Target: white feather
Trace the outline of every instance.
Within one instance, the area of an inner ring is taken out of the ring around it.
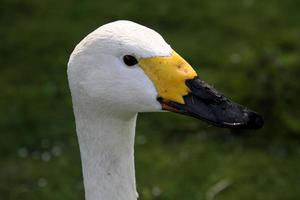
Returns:
[[[156,99],[157,92],[152,82],[138,65],[129,67],[123,63],[122,57],[125,55],[133,55],[139,59],[157,56],[167,56],[171,54],[172,49],[159,34],[150,29],[135,23],[128,21],[118,21],[102,26],[90,34],[78,44],[70,57],[68,65],[68,78],[71,91],[76,123],[76,128],[80,146],[84,180],[86,200],[135,200],[137,196],[135,181],[134,160],[134,141],[136,118],[138,112],[157,111],[161,111],[161,106]]]

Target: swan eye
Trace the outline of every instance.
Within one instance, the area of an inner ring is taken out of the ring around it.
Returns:
[[[132,66],[138,63],[137,59],[133,56],[129,55],[125,55],[123,58],[124,63],[128,66]]]

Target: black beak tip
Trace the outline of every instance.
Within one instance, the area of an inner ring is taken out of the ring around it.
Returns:
[[[262,116],[261,116],[258,114],[254,112],[249,112],[248,114],[248,118],[247,127],[251,129],[258,129],[262,128],[264,124],[264,120],[263,120]]]

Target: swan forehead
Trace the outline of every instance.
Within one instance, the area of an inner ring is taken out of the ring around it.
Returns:
[[[79,52],[84,49],[95,50],[95,52],[113,55],[118,57],[127,54],[135,55],[138,59],[159,56],[167,56],[171,55],[172,51],[170,45],[166,43],[162,36],[153,30],[139,24],[129,21],[122,20],[103,25],[87,36],[76,48],[74,53]]]

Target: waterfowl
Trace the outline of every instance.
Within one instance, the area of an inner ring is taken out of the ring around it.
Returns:
[[[239,105],[234,103],[200,79],[192,67],[178,54],[172,49],[158,33],[146,27],[130,21],[116,21],[100,27],[83,39],[75,48],[70,57],[67,70],[69,84],[71,92],[77,132],[81,156],[86,200],[133,200],[137,199],[134,162],[134,142],[137,113],[142,112],[157,112],[165,110],[195,117],[221,127],[234,128],[260,128],[263,124],[263,120],[258,114]]]

